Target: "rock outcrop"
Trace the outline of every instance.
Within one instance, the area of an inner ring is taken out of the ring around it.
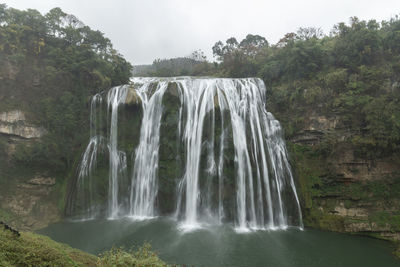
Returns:
[[[16,137],[28,139],[39,138],[46,134],[46,130],[44,128],[32,125],[27,122],[25,116],[24,112],[18,110],[9,111],[0,113],[0,134],[11,135]]]
[[[3,182],[0,194],[0,214],[9,214],[3,219],[18,229],[29,230],[34,230],[42,228],[46,226],[50,223],[59,220],[61,212],[58,207],[58,202],[53,199],[57,199],[55,183],[55,178],[37,174],[24,166],[15,165],[14,158],[18,146],[29,147],[40,140],[47,132],[43,127],[37,126],[32,124],[27,121],[26,114],[20,110],[13,110],[0,113],[0,134],[2,146],[1,157],[2,162],[0,168],[4,168],[4,172],[0,172],[0,182]],[[11,179],[3,181],[3,178],[13,177]],[[11,168],[13,173],[5,171]],[[17,169],[22,170],[18,173]]]
[[[6,211],[12,215],[8,223],[15,226],[19,229],[28,230],[36,230],[45,227],[49,224],[58,221],[60,218],[60,213],[56,203],[50,200],[51,198],[51,194],[54,193],[55,178],[47,177],[37,175],[25,182],[17,183],[12,194],[0,195],[0,208]]]
[[[292,157],[295,162],[295,169],[299,181],[299,185],[302,196],[305,221],[310,226],[329,230],[379,235],[384,238],[389,238],[400,241],[400,216],[398,212],[400,205],[400,158],[393,156],[384,157],[364,156],[356,151],[351,141],[354,133],[344,127],[340,116],[334,114],[330,116],[317,114],[314,110],[303,116],[304,120],[303,127],[295,132],[288,141],[292,143]],[[325,147],[329,147],[329,151],[324,151]]]

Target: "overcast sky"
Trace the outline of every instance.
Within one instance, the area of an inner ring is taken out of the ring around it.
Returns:
[[[400,0],[383,0],[375,1],[363,0],[251,0],[80,0],[0,0],[10,7],[21,9],[33,8],[45,13],[54,7],[59,7],[65,12],[77,16],[80,20],[93,29],[100,30],[111,40],[115,48],[129,61],[133,64],[143,64],[150,63],[157,58],[168,58],[188,55],[194,50],[200,49],[205,52],[209,60],[213,60],[211,48],[218,40],[224,41],[228,38],[234,36],[240,41],[249,33],[262,35],[271,43],[276,43],[286,33],[295,31],[300,27],[321,27],[325,33],[329,33],[334,24],[341,22],[348,22],[351,16],[356,16],[363,19],[387,20],[400,12]]]

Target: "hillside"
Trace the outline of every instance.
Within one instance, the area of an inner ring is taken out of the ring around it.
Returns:
[[[74,174],[75,165],[81,154],[83,145],[88,135],[89,112],[87,104],[90,96],[111,86],[128,82],[132,67],[113,47],[109,39],[100,32],[91,29],[73,15],[66,14],[59,8],[54,8],[44,15],[35,10],[30,9],[23,11],[7,7],[1,3],[0,8],[0,182],[0,212],[2,219],[23,229],[37,229],[45,226],[50,222],[57,221],[63,215],[65,194],[69,177]]]

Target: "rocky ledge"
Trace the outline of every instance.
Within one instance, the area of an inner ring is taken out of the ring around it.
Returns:
[[[25,116],[24,112],[20,110],[15,110],[11,111],[0,113],[0,134],[15,136],[20,138],[29,139],[39,138],[46,134],[46,130],[44,128],[35,126],[28,123]]]

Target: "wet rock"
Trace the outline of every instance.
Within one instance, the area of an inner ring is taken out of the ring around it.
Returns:
[[[125,99],[125,104],[129,105],[140,104],[141,102],[141,100],[136,91],[133,87],[130,87],[127,92],[126,101]]]

